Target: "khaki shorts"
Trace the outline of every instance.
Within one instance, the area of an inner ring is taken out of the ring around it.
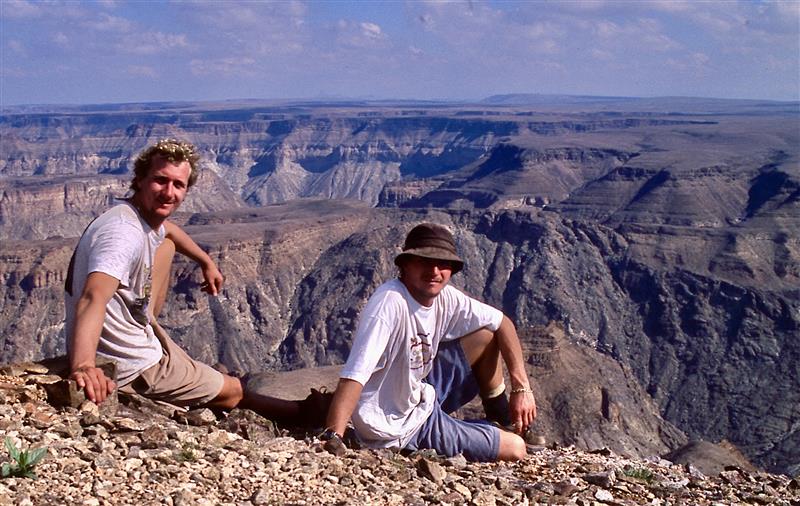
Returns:
[[[163,353],[161,360],[156,364],[145,370],[133,381],[119,390],[125,393],[135,393],[148,398],[164,401],[180,406],[196,406],[205,404],[216,398],[222,389],[224,380],[222,374],[206,364],[194,360],[181,348],[176,344],[158,324],[154,323],[152,328],[162,345]]]

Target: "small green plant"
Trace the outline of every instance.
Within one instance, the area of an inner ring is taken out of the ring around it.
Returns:
[[[15,463],[3,463],[0,467],[0,477],[4,478],[11,477],[22,477],[36,479],[37,475],[33,470],[34,466],[46,456],[47,448],[41,448],[22,451],[17,448],[9,437],[6,437],[4,441],[5,446]]]
[[[181,462],[193,462],[197,460],[197,457],[194,451],[196,447],[195,445],[189,442],[184,442],[181,448],[175,455],[176,461]]]
[[[648,469],[644,467],[635,467],[626,466],[623,470],[624,475],[628,477],[636,479],[641,480],[649,484],[655,479],[653,472]]]

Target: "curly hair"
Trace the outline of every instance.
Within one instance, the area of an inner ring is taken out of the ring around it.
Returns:
[[[169,138],[160,140],[155,144],[147,148],[139,154],[134,163],[134,175],[130,185],[131,190],[135,193],[138,189],[137,182],[147,176],[151,167],[151,163],[154,157],[162,157],[172,163],[177,163],[188,162],[190,165],[190,173],[188,181],[188,187],[193,186],[197,179],[197,164],[200,158],[196,151],[195,146],[190,143],[181,141],[176,139]]]

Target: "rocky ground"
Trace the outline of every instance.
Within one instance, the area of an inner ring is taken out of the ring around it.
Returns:
[[[204,409],[185,411],[137,397],[120,396],[99,407],[86,400],[77,407],[56,407],[51,387],[49,399],[45,387],[60,380],[38,365],[2,367],[0,378],[0,437],[22,450],[47,449],[46,457],[32,468],[38,478],[6,477],[0,480],[0,505],[80,504],[87,505],[145,504],[192,505],[311,504],[467,504],[478,505],[573,504],[577,505],[760,504],[800,505],[800,481],[731,465],[715,475],[705,474],[692,465],[680,465],[661,459],[634,460],[603,450],[588,452],[553,446],[530,446],[528,458],[516,463],[472,464],[459,457],[446,459],[425,451],[408,455],[388,450],[349,449],[341,458],[325,452],[313,432],[300,432],[283,429],[247,410],[236,410],[223,416]],[[0,463],[16,464],[8,453],[0,454]]]

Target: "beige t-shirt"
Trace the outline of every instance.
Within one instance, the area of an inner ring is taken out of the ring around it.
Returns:
[[[116,361],[118,374],[117,381],[120,387],[132,382],[141,371],[157,363],[163,354],[162,347],[151,327],[148,308],[151,298],[151,268],[155,252],[165,237],[165,227],[154,230],[141,218],[134,207],[125,202],[110,209],[92,222],[82,236],[76,248],[72,276],[72,291],[65,296],[67,347],[74,328],[76,307],[89,273],[102,272],[120,280],[120,285],[107,305],[97,354]]]

